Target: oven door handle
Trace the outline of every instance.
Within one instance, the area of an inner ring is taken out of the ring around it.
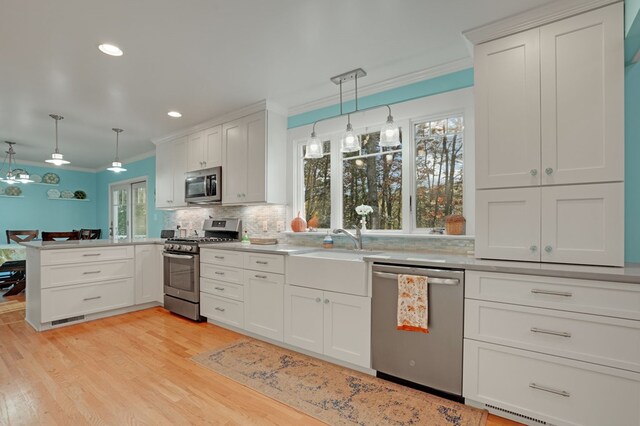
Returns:
[[[192,255],[180,255],[168,253],[163,252],[162,255],[165,257],[179,259],[192,259],[195,257]]]

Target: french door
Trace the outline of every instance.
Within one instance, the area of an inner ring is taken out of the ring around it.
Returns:
[[[110,185],[110,237],[117,239],[138,238],[143,238],[147,236],[147,181],[137,181],[135,182],[130,182],[114,184]]]

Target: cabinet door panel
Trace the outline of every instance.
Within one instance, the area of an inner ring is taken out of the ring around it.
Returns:
[[[542,187],[542,261],[553,262],[620,266],[624,266],[624,212],[623,207],[624,183]]]
[[[199,170],[205,168],[203,164],[204,160],[203,156],[205,151],[204,146],[204,136],[203,132],[199,132],[194,134],[189,135],[188,145],[187,164],[187,171],[192,171]]]
[[[173,202],[171,203],[171,207],[183,207],[187,205],[185,201],[185,174],[187,170],[187,151],[188,137],[181,138],[174,142],[174,150],[172,159],[174,167],[173,172],[174,185],[173,186]]]
[[[203,132],[204,136],[204,168],[208,168],[220,166],[222,165],[222,126],[215,126],[215,127],[208,129]]]
[[[174,179],[173,178],[173,146],[172,142],[167,142],[156,146],[156,207],[161,208],[171,207],[173,200]]]
[[[624,69],[622,10],[624,6],[620,3],[541,27],[540,32],[541,68],[542,134],[542,156],[543,184],[591,183],[623,180],[624,130]]]
[[[535,29],[477,46],[475,54],[476,105],[476,188],[489,188],[539,185],[540,181],[540,113],[539,30]]]
[[[161,302],[163,298],[162,263],[162,247],[154,245],[139,245],[135,247],[135,304],[139,304],[153,302]]]
[[[245,307],[244,318],[245,330],[279,341],[283,341],[284,295],[284,279],[283,275],[260,272],[247,271],[244,275],[245,279],[244,284],[244,297]]]
[[[481,190],[476,192],[476,236],[475,249],[476,257],[486,258],[534,261],[540,261],[539,243],[540,239],[540,188],[519,188],[517,189]]]
[[[243,201],[248,202],[264,202],[266,199],[266,124],[264,111],[245,117],[247,133],[247,142],[248,150],[245,167],[246,173],[246,195]]]
[[[246,191],[247,148],[246,128],[243,124],[242,120],[237,120],[223,125],[223,167],[225,175],[222,179],[223,185],[222,199],[223,203],[237,203],[242,201],[241,194]]]
[[[348,362],[368,368],[371,366],[370,340],[371,328],[371,309],[369,297],[355,296],[330,292],[324,292],[324,354]]]
[[[323,292],[319,290],[286,285],[284,291],[285,296],[284,315],[284,341],[289,344],[305,349],[319,353],[323,353],[323,296]]]

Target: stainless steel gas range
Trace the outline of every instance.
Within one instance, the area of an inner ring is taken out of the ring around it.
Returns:
[[[241,236],[242,222],[237,219],[210,219],[205,221],[203,227],[204,235],[191,237],[167,239],[164,245],[163,257],[164,279],[164,307],[170,311],[188,318],[198,321],[205,320],[200,315],[200,258],[199,253],[201,244],[213,244],[226,242],[239,241]]]

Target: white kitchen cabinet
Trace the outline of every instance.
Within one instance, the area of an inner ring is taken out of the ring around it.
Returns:
[[[482,258],[619,266],[624,266],[624,213],[622,209],[624,194],[624,183],[607,183],[603,184],[484,190],[476,193],[477,231],[476,256]]]
[[[285,168],[282,161],[285,157],[286,137],[286,117],[271,111],[264,110],[224,124],[222,128],[222,147],[223,181],[222,204],[281,203],[285,201]]]
[[[162,256],[163,246],[159,245],[150,244],[148,245],[139,245],[135,246],[135,304],[140,304],[152,302],[163,303],[163,260]]]
[[[175,208],[188,206],[185,200],[185,174],[187,170],[187,154],[188,136],[176,140],[163,143],[156,147],[156,208]]]
[[[245,306],[244,317],[244,326],[246,330],[277,341],[283,341],[284,283],[284,276],[280,274],[276,274],[258,271],[244,270],[244,300]]]
[[[188,145],[187,166],[187,171],[195,171],[214,167],[221,166],[222,162],[222,126],[218,125],[205,130],[189,135]]]
[[[370,298],[288,285],[285,289],[285,305],[284,312],[285,332],[284,341],[289,344],[322,354],[363,367],[370,368],[370,308]]]
[[[475,48],[476,96],[476,184],[477,189],[622,181],[624,177],[624,108],[623,3],[615,4],[527,31],[479,45]]]

